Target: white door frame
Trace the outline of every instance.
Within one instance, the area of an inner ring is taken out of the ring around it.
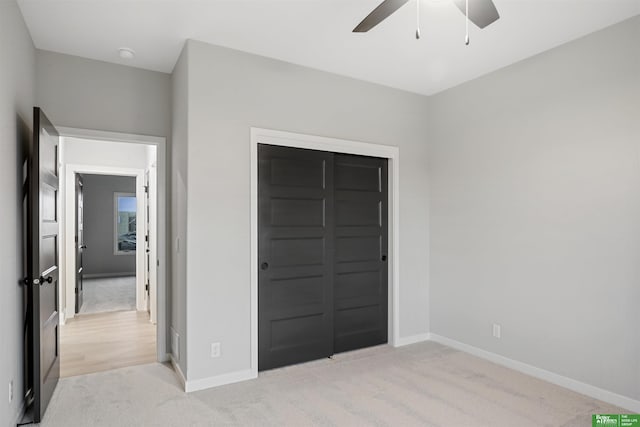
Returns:
[[[61,137],[70,137],[107,142],[133,143],[156,146],[156,188],[157,192],[156,203],[157,214],[156,229],[157,254],[156,258],[157,276],[156,292],[157,322],[156,326],[157,334],[156,338],[157,360],[164,363],[170,359],[167,350],[167,300],[166,296],[167,270],[168,219],[166,214],[167,210],[167,170],[166,165],[167,153],[166,138],[162,137],[104,131],[55,126]],[[75,257],[73,263],[75,264]]]
[[[76,282],[76,245],[74,240],[75,230],[76,212],[74,208],[76,195],[74,191],[68,191],[75,186],[75,174],[91,174],[117,176],[127,176],[136,178],[136,206],[137,216],[144,212],[144,169],[126,168],[73,164],[65,164],[65,216],[64,220],[65,228],[63,237],[64,241],[66,262],[64,264],[65,269],[63,273],[66,279],[64,283],[65,293],[65,320],[75,316],[75,286],[70,286]],[[138,227],[136,233],[136,310],[145,311],[144,290],[144,228]]]
[[[252,127],[251,132],[250,148],[251,222],[251,284],[250,288],[251,302],[251,373],[255,378],[258,374],[258,176],[257,171],[258,165],[257,144],[274,145],[377,157],[388,159],[389,199],[389,261],[390,266],[388,281],[389,296],[388,300],[389,304],[388,315],[389,323],[388,342],[395,347],[401,345],[399,338],[399,294],[400,288],[399,261],[399,232],[400,226],[399,203],[399,148],[395,146],[368,143],[293,133]]]

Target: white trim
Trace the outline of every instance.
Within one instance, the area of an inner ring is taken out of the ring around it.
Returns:
[[[210,388],[229,384],[248,380],[257,378],[257,374],[250,369],[223,374],[196,380],[187,380],[185,384],[185,392],[193,392]]]
[[[301,148],[378,157],[389,159],[388,175],[389,183],[389,266],[389,343],[395,347],[401,345],[399,334],[400,327],[399,323],[400,315],[399,300],[400,284],[399,265],[400,261],[399,240],[400,219],[399,210],[399,147],[393,146],[367,143],[286,132],[252,127],[250,142],[250,174],[251,214],[250,218],[251,248],[250,265],[251,279],[251,340],[250,344],[251,352],[251,374],[257,377],[258,367],[258,218],[257,206],[258,190],[257,167],[257,148],[259,143],[265,144]]]
[[[640,401],[563,376],[544,369],[505,357],[446,337],[431,333],[429,338],[433,341],[476,356],[515,370],[539,379],[549,382],[576,392],[626,409],[635,413],[640,413]]]
[[[85,279],[89,279],[110,278],[115,278],[132,276],[133,274],[130,272],[120,272],[116,273],[109,273],[103,274],[99,273],[91,274],[84,274],[83,277]]]
[[[181,369],[178,362],[174,359],[173,355],[169,354],[167,356],[175,372],[182,387],[183,391],[186,391],[186,385],[187,381],[186,378]]]
[[[65,250],[65,262],[62,266],[66,268],[64,286],[66,291],[65,302],[65,312],[75,318],[75,308],[69,311],[69,307],[75,307],[75,287],[69,285],[75,283],[76,262],[74,234],[76,217],[75,207],[75,173],[84,173],[123,176],[134,176],[136,180],[136,207],[137,215],[144,210],[144,203],[142,195],[144,194],[144,169],[112,167],[74,164],[65,164],[65,216],[64,220],[65,226],[63,239]],[[139,312],[144,310],[144,265],[143,230],[137,228],[136,235],[136,308]],[[74,188],[73,192],[68,190]]]
[[[422,334],[418,334],[405,337],[402,337],[398,338],[397,342],[396,347],[404,346],[413,344],[430,340],[432,336],[428,333],[424,333]]]
[[[168,267],[167,254],[171,253],[167,250],[168,242],[167,238],[170,224],[167,217],[168,207],[167,203],[169,191],[167,184],[167,145],[166,138],[162,137],[94,130],[69,127],[55,126],[61,137],[71,137],[115,142],[134,143],[156,146],[156,182],[157,196],[156,200],[157,212],[157,239],[156,251],[157,255],[155,260],[157,268],[156,300],[157,304],[157,329],[156,341],[158,361],[163,362],[167,361],[167,332],[168,326],[167,299]]]
[[[56,128],[59,134],[64,137],[71,137],[85,139],[91,139],[100,141],[134,143],[139,143],[149,145],[157,145],[161,146],[166,144],[166,138],[162,137],[142,135],[114,132],[76,128],[56,126]]]

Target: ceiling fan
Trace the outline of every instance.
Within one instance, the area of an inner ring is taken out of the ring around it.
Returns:
[[[492,0],[452,0],[455,4],[466,17],[467,24],[466,44],[469,44],[468,27],[468,22],[470,21],[480,28],[484,28],[499,19],[499,14]],[[352,30],[357,33],[367,32],[376,26],[408,2],[410,0],[385,0],[379,5]],[[418,28],[416,32],[416,38],[420,38],[419,21],[419,12],[418,15]],[[418,13],[420,0],[416,0],[417,3]],[[471,2],[471,7],[468,6]]]

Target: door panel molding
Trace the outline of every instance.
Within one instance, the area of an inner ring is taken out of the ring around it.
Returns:
[[[258,373],[258,268],[258,144],[270,145],[376,157],[388,159],[388,224],[389,228],[388,257],[388,342],[395,347],[401,345],[399,334],[399,294],[400,284],[399,267],[400,263],[399,256],[399,163],[400,157],[399,148],[394,146],[361,142],[301,134],[252,127],[250,140],[251,186],[251,260],[251,294],[251,339],[251,377],[257,377]]]
[[[263,370],[328,357],[333,354],[333,249],[335,229],[333,223],[333,153],[260,145],[259,150],[259,262],[268,268],[261,268],[259,275],[259,369]],[[308,206],[308,200],[320,201]],[[301,211],[300,206],[306,204],[308,208]]]

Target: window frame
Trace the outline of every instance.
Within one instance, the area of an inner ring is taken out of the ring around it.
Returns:
[[[126,192],[114,192],[113,204],[114,208],[113,209],[114,214],[113,225],[113,239],[114,243],[113,247],[114,251],[114,255],[120,256],[133,255],[137,253],[138,246],[137,235],[137,224],[138,214],[137,197],[136,193]],[[126,251],[120,250],[118,246],[118,235],[119,201],[117,200],[121,197],[130,197],[136,200],[136,250]]]

